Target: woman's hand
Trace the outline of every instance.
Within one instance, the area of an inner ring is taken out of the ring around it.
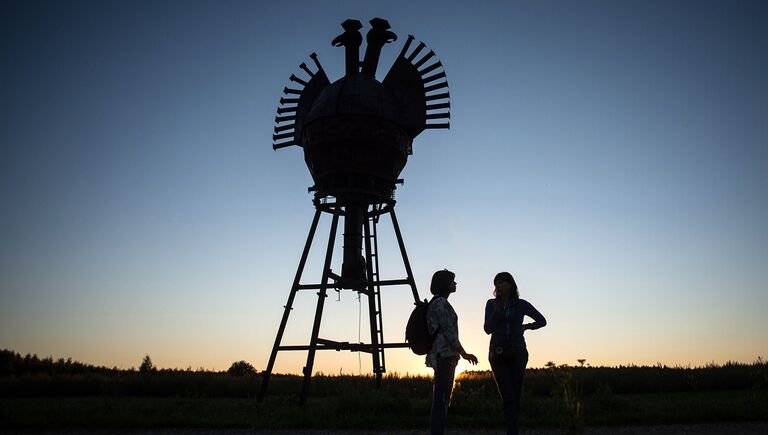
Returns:
[[[472,354],[464,353],[462,353],[461,356],[465,359],[469,361],[472,365],[476,365],[478,362],[478,360],[476,356]]]

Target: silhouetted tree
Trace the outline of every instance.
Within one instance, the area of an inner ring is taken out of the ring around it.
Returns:
[[[139,372],[143,373],[147,373],[154,372],[157,370],[151,359],[149,355],[147,353],[143,359],[140,366],[139,367]]]
[[[236,376],[241,376],[253,374],[257,373],[256,369],[249,363],[243,360],[237,361],[231,364],[231,365],[227,371],[228,374]]]

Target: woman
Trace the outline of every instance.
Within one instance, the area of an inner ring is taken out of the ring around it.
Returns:
[[[427,312],[427,327],[429,334],[436,334],[432,348],[426,358],[426,366],[434,368],[433,399],[430,423],[430,432],[434,435],[443,434],[445,421],[451,396],[456,366],[460,355],[472,364],[477,364],[478,360],[474,355],[466,353],[458,338],[458,318],[453,308],[447,300],[451,293],[456,291],[455,273],[447,270],[442,270],[434,273],[432,279],[430,289],[434,296],[430,302]]]
[[[484,329],[487,334],[491,334],[489,359],[494,377],[502,400],[507,429],[507,434],[518,434],[518,427],[521,391],[524,372],[528,359],[528,353],[523,335],[524,331],[538,329],[546,325],[545,317],[528,302],[519,298],[518,288],[512,275],[507,272],[500,272],[494,279],[494,297],[486,303]],[[523,324],[525,315],[533,319],[532,323]]]

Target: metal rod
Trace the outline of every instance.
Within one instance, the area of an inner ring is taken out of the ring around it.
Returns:
[[[333,345],[323,344],[319,343],[315,346],[315,350],[349,350],[353,352],[358,351],[352,347],[368,350],[362,350],[370,353],[371,345],[362,343],[360,344],[348,343],[348,347],[344,346],[344,343],[340,343]],[[310,349],[310,345],[283,345],[285,346],[280,346],[278,350],[283,351],[305,351]],[[378,349],[403,348],[410,347],[410,344],[406,343],[382,343],[378,344]]]
[[[403,240],[394,209],[392,206],[389,211],[396,236],[403,260],[407,275],[407,279],[411,287],[415,303],[419,301],[419,297],[409,260],[408,259]]]
[[[287,132],[289,133],[274,134],[273,137],[273,141],[290,138],[294,137],[295,132]]]
[[[313,219],[297,270],[281,321],[266,370],[263,373],[263,379],[258,397],[258,401],[262,401],[266,392],[275,361],[285,329],[288,319],[307,259],[315,234],[321,214],[321,210],[317,209]]]
[[[418,69],[422,65],[427,62],[430,58],[434,57],[435,55],[434,51],[430,50],[430,52],[428,53],[421,59],[416,63],[415,62],[414,67]]]
[[[377,312],[375,292],[375,287],[372,283],[373,279],[373,265],[372,263],[374,258],[372,250],[371,239],[370,219],[366,218],[363,225],[366,257],[366,265],[368,281],[368,293],[369,319],[372,347],[376,347],[378,343],[378,335]],[[377,387],[380,386],[382,373],[380,363],[379,352],[373,351],[372,356],[373,372],[376,377]]]
[[[450,108],[450,102],[445,103],[431,104],[426,106],[426,110],[433,110]]]
[[[287,124],[289,125],[277,126],[274,128],[274,132],[277,133],[289,130],[294,129],[295,125],[296,124]]]
[[[310,77],[314,77],[315,74],[307,67],[306,63],[302,63],[299,65],[301,69],[305,71]]]
[[[438,60],[437,62],[427,67],[423,70],[419,71],[419,74],[423,76],[428,73],[442,66],[441,62]]]
[[[318,335],[325,299],[327,296],[327,287],[330,271],[331,273],[331,263],[338,224],[339,216],[334,214],[332,220],[330,234],[327,247],[322,279],[322,284],[318,294],[318,301],[316,309],[313,328],[308,351],[307,362],[303,370],[304,374],[304,378],[300,400],[302,404],[305,403],[309,391],[309,387],[317,344]]]
[[[438,94],[427,96],[425,98],[426,101],[431,101],[441,99],[449,98],[449,93],[440,93],[442,94]]]
[[[295,115],[290,115],[288,116],[279,116],[275,117],[275,122],[278,123],[289,121],[295,121],[296,117]]]
[[[412,62],[413,60],[418,54],[426,45],[422,42],[420,42],[413,52],[408,56],[407,61]]]
[[[324,71],[318,59],[318,57],[316,53],[314,51],[311,55],[310,53],[310,57],[313,61],[318,69],[318,74]]]
[[[435,124],[425,124],[424,127],[426,129],[449,129],[450,125],[449,123],[437,123]]]
[[[422,81],[423,84],[426,84],[435,80],[446,77],[446,75],[444,71],[441,72],[425,78]]]
[[[294,140],[289,141],[280,143],[273,143],[273,149],[276,150],[284,148],[291,146],[298,145]]]
[[[370,218],[372,229],[372,235],[373,251],[376,256],[374,260],[373,269],[377,280],[379,279],[380,275],[378,240],[377,228],[378,216],[374,216]],[[378,326],[379,342],[384,343],[383,326],[383,318],[381,296],[381,286],[374,281],[371,283],[375,290],[378,315]],[[380,359],[381,371],[382,373],[386,372],[386,368],[385,355],[382,348],[380,352]],[[377,380],[379,387],[380,385],[380,380]],[[378,208],[374,204],[373,209]]]
[[[373,285],[380,286],[408,285],[409,281],[406,279],[397,279],[393,280],[376,280],[372,282]],[[297,290],[317,290],[321,288],[321,284],[302,284],[297,287]]]
[[[293,106],[295,107],[282,107],[277,109],[277,113],[280,114],[290,113],[294,113],[297,111],[297,107]]]
[[[404,57],[413,40],[414,40],[414,36],[409,34],[405,43],[399,55],[399,57]]]
[[[308,82],[302,79],[301,79],[293,74],[292,74],[289,79],[294,82],[301,84],[302,86],[306,86]]]
[[[435,90],[444,88],[448,87],[448,85],[447,81],[446,81],[425,87],[424,91],[426,92],[430,92]]]
[[[437,119],[450,118],[450,112],[444,112],[446,113],[441,113],[427,114],[425,119],[429,120],[433,119]]]

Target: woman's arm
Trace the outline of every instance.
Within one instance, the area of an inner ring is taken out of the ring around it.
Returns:
[[[479,362],[476,356],[472,354],[470,354],[466,352],[461,344],[459,344],[459,355],[470,362],[471,364],[475,365]]]
[[[455,318],[451,308],[446,299],[438,300],[441,303],[435,307],[440,331],[443,336],[451,347],[457,351],[461,357],[465,358],[473,364],[477,364],[478,360],[474,355],[467,353],[461,344],[458,335],[458,322],[454,320]]]
[[[533,330],[541,328],[547,325],[547,322],[544,316],[531,304],[527,303],[526,311],[524,314],[532,318],[534,322],[527,324],[523,324],[523,330]]]
[[[493,329],[494,317],[497,311],[494,308],[494,301],[489,299],[486,305],[485,310],[484,330],[486,334],[491,334]]]

